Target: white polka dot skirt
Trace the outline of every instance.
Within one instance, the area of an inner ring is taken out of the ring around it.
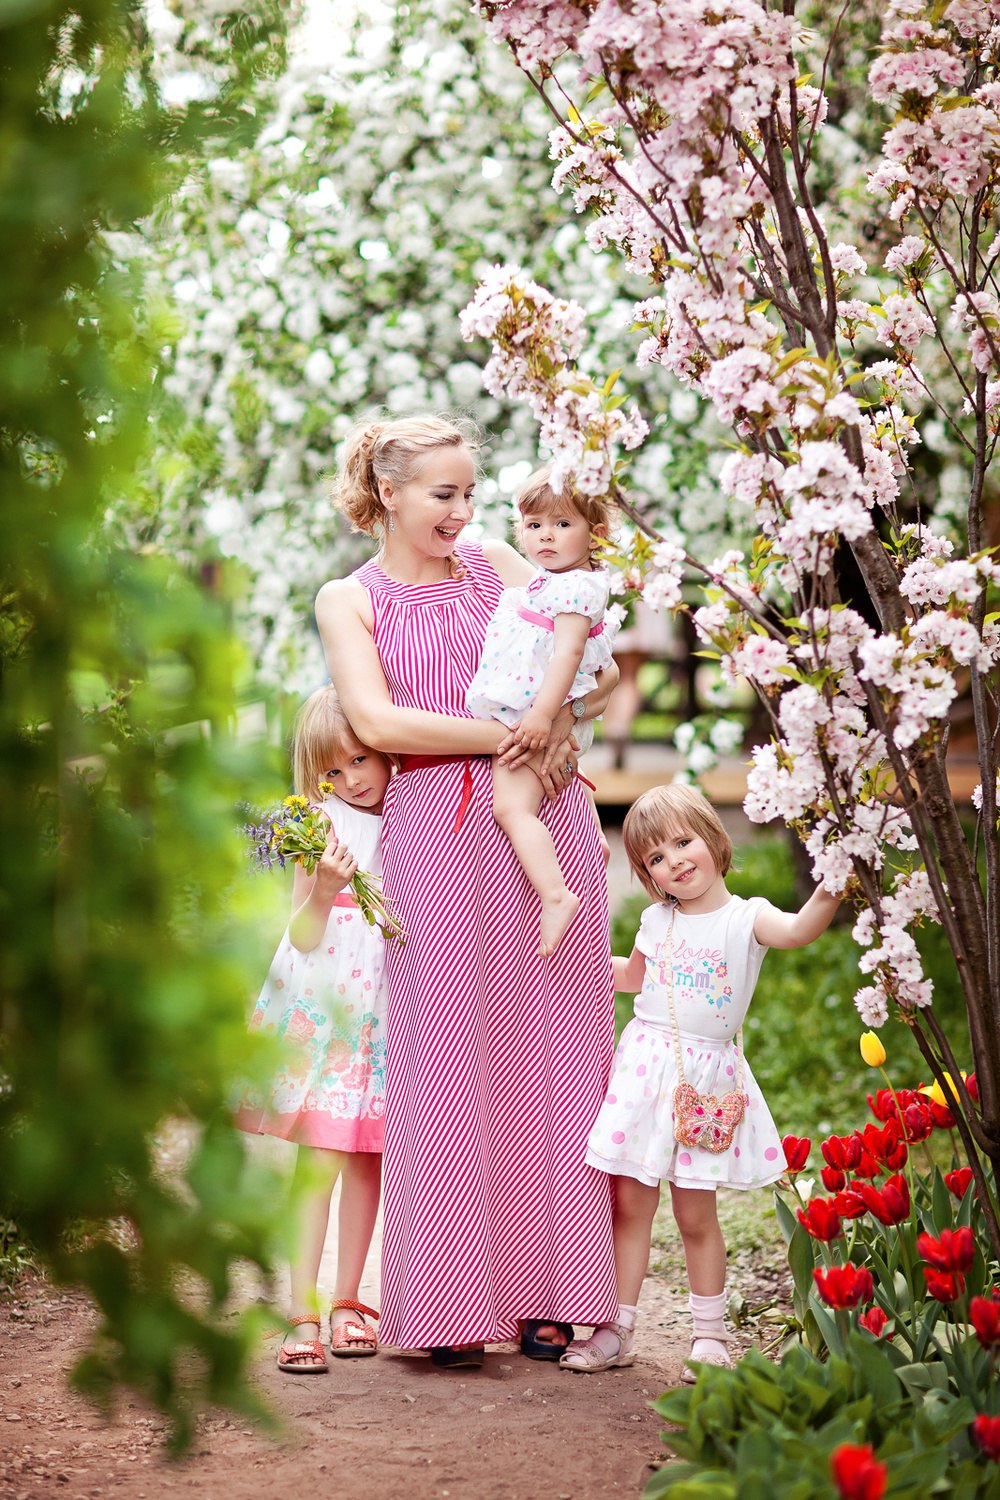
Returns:
[[[679,1080],[670,1030],[635,1019],[625,1028],[616,1052],[608,1092],[588,1138],[587,1163],[611,1174],[628,1176],[652,1186],[664,1180],[686,1188],[711,1189],[723,1186],[739,1189],[759,1188],[777,1181],[784,1171],[784,1156],[778,1132],[752,1072],[744,1059],[742,1087],[750,1100],[728,1150],[717,1154],[700,1148],[680,1145],[674,1135],[673,1094]],[[681,1034],[685,1078],[701,1093],[720,1096],[735,1089],[737,1058],[734,1044]]]

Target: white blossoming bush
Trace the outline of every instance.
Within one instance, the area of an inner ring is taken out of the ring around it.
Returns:
[[[472,351],[461,340],[458,314],[489,267],[512,255],[538,275],[558,280],[575,299],[588,362],[604,364],[631,319],[637,284],[620,265],[592,257],[581,225],[567,224],[549,179],[543,108],[516,68],[489,43],[464,0],[418,0],[405,9],[369,3],[343,41],[343,59],[335,74],[300,51],[257,102],[264,121],[239,155],[211,161],[179,189],[168,211],[144,229],[146,263],[159,290],[153,308],[166,366],[157,447],[141,510],[132,501],[108,518],[139,545],[172,551],[201,564],[220,561],[261,682],[301,693],[324,673],[312,625],[312,603],[319,583],[358,564],[371,544],[345,534],[326,496],[326,476],[336,468],[339,442],[354,418],[368,410],[471,409],[489,436],[478,500],[482,524],[502,531],[513,475],[537,461],[537,438],[531,422],[494,377],[492,399],[482,400],[483,341]],[[703,427],[716,419],[654,364],[632,382],[653,430],[633,471],[639,506],[651,519],[693,507],[713,548],[745,532],[745,517],[705,472]],[[185,88],[211,93],[218,20],[185,2],[161,20],[160,48],[166,73],[172,40],[195,33],[205,50],[205,77],[184,72]],[[635,442],[646,430],[645,420],[607,415],[608,441],[628,427]],[[603,463],[579,455],[591,485],[606,485]]]
[[[613,248],[646,286],[634,309],[637,365],[664,368],[736,430],[737,446],[720,468],[719,484],[747,517],[753,543],[707,562],[680,515],[662,556],[649,533],[618,559],[624,583],[663,608],[677,604],[682,570],[704,578],[706,602],[693,616],[700,636],[727,672],[752,682],[773,723],[772,741],[755,749],[745,808],[755,822],[782,819],[799,832],[821,881],[863,908],[855,933],[867,948],[856,1006],[868,1026],[896,1014],[911,1025],[936,1080],[961,1077],[956,1052],[937,1020],[912,930],[923,920],[941,921],[964,985],[980,1104],[961,1086],[957,1117],[997,1254],[1000,1232],[979,1153],[1000,1165],[1000,849],[997,842],[998,567],[985,530],[984,498],[998,433],[1000,346],[995,199],[1000,189],[1000,9],[994,0],[891,0],[878,12],[862,6],[847,52],[866,66],[869,116],[842,182],[830,170],[843,138],[845,109],[832,78],[847,44],[816,7],[823,32],[811,36],[794,14],[750,0],[715,7],[700,0],[481,1],[488,28],[532,78],[559,122],[550,137],[558,183],[572,198],[594,249]],[[494,340],[489,389],[525,398],[561,473],[631,509],[624,451],[642,439],[641,405],[621,407],[593,365],[582,376],[575,353],[587,342],[581,311],[509,263],[485,278],[464,323]],[[964,827],[947,778],[948,713],[960,693],[969,695],[983,772],[974,833]],[[954,505],[929,516],[934,471],[919,456],[923,433],[963,476],[963,525],[954,527]],[[841,117],[825,155],[826,83]],[[845,232],[867,220],[877,253]]]

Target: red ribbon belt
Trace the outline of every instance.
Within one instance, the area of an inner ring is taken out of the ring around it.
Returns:
[[[463,774],[461,791],[453,831],[459,832],[463,824],[472,796],[472,786],[471,763],[472,759],[482,759],[486,757],[456,754],[452,755],[407,755],[398,756],[399,772],[405,772],[433,767],[437,765],[463,763]],[[596,793],[595,785],[578,771],[576,776]]]
[[[340,907],[345,907],[358,908],[358,901],[348,890],[342,890],[334,898],[332,905]]]
[[[525,621],[550,631],[554,631],[554,623],[553,619],[523,606],[518,606],[516,612]],[[602,619],[588,631],[588,639],[600,635],[604,629],[604,623]]]
[[[461,791],[453,830],[456,834],[461,828],[471,801],[472,789],[471,759],[484,759],[462,754],[424,755],[414,755],[406,754],[398,757],[400,773],[434,767],[439,765],[463,763],[463,773]]]

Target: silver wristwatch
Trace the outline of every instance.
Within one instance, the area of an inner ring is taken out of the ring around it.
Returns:
[[[574,719],[581,720],[586,716],[587,710],[585,699],[582,697],[571,700],[571,711]]]

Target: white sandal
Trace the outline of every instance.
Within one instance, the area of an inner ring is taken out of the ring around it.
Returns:
[[[585,1373],[599,1373],[615,1367],[622,1368],[632,1366],[636,1360],[633,1348],[634,1329],[622,1324],[606,1324],[599,1327],[586,1341],[573,1341],[559,1360],[559,1367]],[[597,1334],[602,1332],[611,1333],[617,1338],[619,1345],[618,1353],[608,1354],[597,1341]]]

